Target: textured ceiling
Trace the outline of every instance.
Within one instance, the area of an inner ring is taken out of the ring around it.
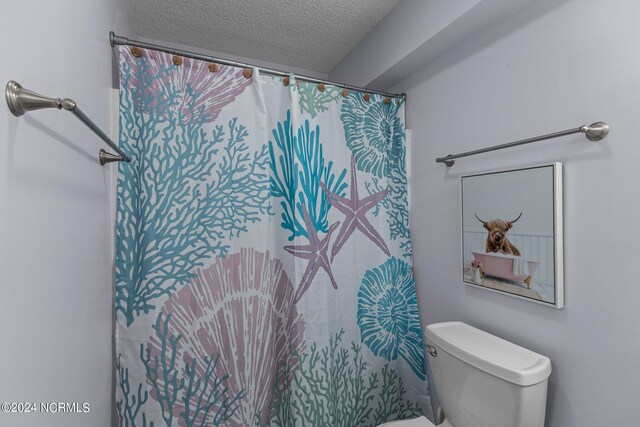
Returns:
[[[399,0],[169,0],[131,0],[134,5],[139,36],[187,45],[325,73],[331,70],[395,5]]]

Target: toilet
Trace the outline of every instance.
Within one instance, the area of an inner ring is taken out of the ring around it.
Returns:
[[[425,342],[434,382],[433,387],[440,402],[440,410],[444,412],[445,420],[438,426],[445,427],[544,427],[548,378],[551,372],[550,359],[461,322],[447,322],[426,326]],[[434,427],[433,423],[422,417],[417,419],[400,421],[382,424],[387,427]]]

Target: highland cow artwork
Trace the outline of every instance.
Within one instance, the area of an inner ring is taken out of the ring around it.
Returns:
[[[474,286],[508,294],[523,299],[559,308],[563,308],[562,227],[562,171],[561,162],[544,165],[511,170],[470,175],[461,177],[462,199],[462,274],[464,283]]]

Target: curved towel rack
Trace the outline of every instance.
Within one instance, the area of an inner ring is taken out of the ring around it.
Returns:
[[[103,149],[99,150],[99,160],[101,165],[117,161],[123,161],[128,162],[131,160],[101,129],[97,127],[93,121],[86,116],[73,100],[67,98],[63,99],[57,98],[57,99],[46,97],[30,90],[24,88],[17,82],[10,80],[7,84],[5,90],[6,101],[12,114],[18,117],[28,111],[46,108],[52,108],[63,109],[71,112],[81,121],[95,133],[117,153],[117,155],[108,152]]]
[[[602,122],[596,122],[588,126],[584,125],[577,128],[567,130],[521,140],[503,144],[481,149],[474,150],[456,154],[450,154],[444,157],[436,158],[436,162],[445,164],[448,167],[453,166],[456,158],[464,157],[498,150],[540,141],[578,133],[584,133],[587,138],[591,141],[599,141],[605,138],[609,132],[609,124]]]

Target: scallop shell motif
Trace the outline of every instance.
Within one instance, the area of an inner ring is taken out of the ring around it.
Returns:
[[[276,383],[276,375],[285,371],[285,367],[296,366],[298,355],[304,351],[304,320],[293,302],[294,286],[283,268],[282,262],[254,249],[243,249],[238,253],[217,259],[212,266],[199,272],[192,282],[179,290],[161,309],[166,314],[171,314],[170,330],[173,335],[181,335],[181,357],[186,360],[196,357],[201,359],[212,354],[220,354],[217,374],[219,378],[228,375],[227,383],[228,395],[233,396],[244,390],[245,397],[239,402],[239,408],[225,425],[242,427],[254,425],[257,417],[264,423],[268,422],[274,384],[287,384],[281,377]],[[160,352],[157,341],[152,339],[150,346],[152,355]],[[173,411],[176,415],[185,409],[179,398]],[[203,420],[205,425],[212,425],[210,420]]]
[[[416,375],[421,379],[425,379],[423,346],[414,280],[409,264],[393,256],[383,264],[366,272],[358,292],[358,302],[357,321],[360,329],[362,342],[376,355],[390,361],[401,357],[408,363]]]
[[[398,106],[381,102],[367,102],[363,96],[348,96],[343,99],[340,117],[344,127],[345,137],[348,148],[352,151],[358,169],[371,173],[378,177],[387,177],[389,173],[389,168],[395,168],[401,158],[404,138],[404,129],[398,113]]]
[[[128,78],[120,79],[127,82],[134,97],[137,111],[149,114],[156,114],[164,118],[176,118],[182,125],[195,121],[199,123],[214,122],[222,108],[232,102],[250,85],[251,81],[243,77],[243,69],[234,67],[220,65],[215,73],[210,72],[210,62],[184,58],[153,50],[146,50],[144,55],[138,58],[126,47],[121,46],[120,53],[121,63],[119,72],[131,74]],[[175,63],[177,57],[180,64]]]

